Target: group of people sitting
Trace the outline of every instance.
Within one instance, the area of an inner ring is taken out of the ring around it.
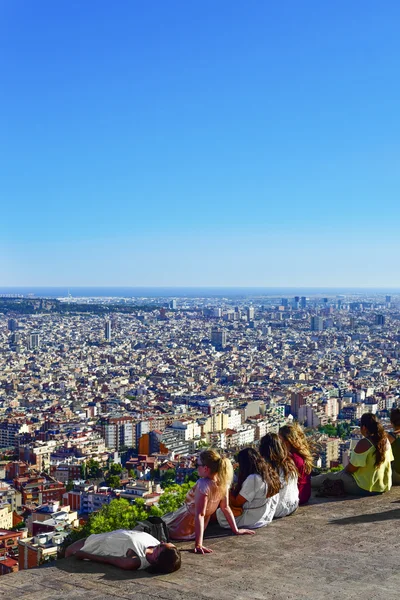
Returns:
[[[312,488],[319,488],[328,480],[340,481],[345,493],[360,496],[381,494],[389,490],[393,484],[400,484],[400,408],[392,409],[391,418],[393,431],[388,435],[374,414],[366,413],[361,418],[361,433],[363,437],[352,451],[348,465],[340,472],[323,474],[312,477],[313,459],[307,438],[299,424],[286,425],[279,430],[279,434],[269,433],[261,439],[259,449],[245,448],[238,453],[238,470],[236,484],[232,486],[234,473],[231,461],[211,449],[201,452],[197,461],[199,479],[187,495],[185,502],[181,508],[162,517],[168,528],[170,539],[182,541],[194,540],[193,552],[197,554],[207,554],[213,551],[202,543],[205,529],[211,520],[239,535],[250,535],[273,520],[291,515],[299,506],[308,502]],[[149,534],[139,531],[118,530],[114,532],[92,535],[71,545],[66,552],[66,556],[74,555],[78,558],[111,564],[126,569],[133,570],[151,567],[153,571],[167,573],[179,569],[181,562],[180,551],[172,543],[161,543]]]

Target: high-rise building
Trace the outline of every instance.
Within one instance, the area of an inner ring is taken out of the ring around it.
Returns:
[[[250,306],[251,307],[247,307],[246,312],[248,322],[249,321],[255,320],[254,319],[255,310],[254,307]]]
[[[312,316],[310,322],[310,327],[311,331],[323,331],[323,318],[318,316]]]
[[[293,307],[294,309],[298,309],[299,308],[299,304],[300,298],[299,296],[295,296],[293,300]]]
[[[40,348],[40,333],[36,331],[32,332],[29,336],[28,346],[30,350],[34,350],[35,349]]]
[[[281,306],[285,307],[285,309],[288,305],[288,299],[286,298],[282,298],[281,301]]]
[[[11,332],[13,332],[17,330],[18,326],[18,324],[16,320],[12,318],[8,320],[8,330]]]
[[[177,301],[174,299],[170,301],[170,305],[169,306],[171,310],[176,310],[177,308]]]
[[[307,298],[305,297],[301,297],[300,302],[300,304],[301,308],[305,309],[307,305]]]
[[[111,320],[109,319],[108,318],[105,322],[105,333],[104,333],[106,341],[111,342],[112,336],[111,329],[112,331]]]
[[[304,405],[305,405],[305,398],[302,393],[298,392],[292,392],[291,397],[291,413],[296,419],[298,416],[299,412],[299,408]]]
[[[21,340],[21,334],[19,333],[13,333],[10,337],[10,344],[15,345],[16,345],[20,344]]]
[[[391,308],[391,297],[390,295],[386,295],[385,302],[386,302],[386,306],[387,308]]]
[[[381,326],[385,325],[385,316],[381,314],[377,314],[375,317],[375,324]]]
[[[221,349],[225,348],[227,340],[227,334],[225,329],[214,327],[211,330],[211,343],[215,348],[216,349]]]
[[[123,447],[131,448],[136,446],[136,432],[135,425],[133,422],[133,418],[129,416],[125,417],[113,417],[102,419],[101,423],[102,437],[104,438],[106,447],[110,449],[119,450]]]

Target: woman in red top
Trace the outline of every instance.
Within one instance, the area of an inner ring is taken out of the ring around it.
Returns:
[[[301,427],[296,422],[292,425],[286,425],[280,428],[279,435],[286,446],[296,466],[298,473],[299,505],[307,503],[311,495],[311,474],[313,463],[312,457],[307,439]]]

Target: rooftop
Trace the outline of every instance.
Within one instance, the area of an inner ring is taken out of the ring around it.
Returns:
[[[393,488],[388,494],[369,498],[321,499],[313,498],[310,504],[299,509],[293,516],[275,521],[252,536],[236,537],[228,534],[220,537],[220,531],[210,532],[213,538],[208,541],[214,552],[211,556],[198,556],[184,551],[182,569],[174,574],[153,576],[143,572],[133,573],[121,571],[112,567],[79,561],[73,558],[59,560],[51,566],[0,576],[0,596],[5,600],[55,600],[62,597],[66,600],[110,600],[135,598],[139,600],[204,600],[212,598],[223,600],[263,599],[280,600],[313,600],[330,599],[397,600],[400,587],[400,540],[398,534],[400,514],[400,488]],[[191,543],[183,543],[179,546],[185,550],[191,547]]]

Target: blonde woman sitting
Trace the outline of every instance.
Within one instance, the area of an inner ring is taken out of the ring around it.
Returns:
[[[211,515],[220,507],[231,529],[236,535],[253,534],[251,530],[238,528],[233,514],[229,504],[229,495],[228,491],[233,478],[233,468],[229,459],[223,458],[214,450],[204,450],[199,456],[197,467],[200,478],[192,489],[188,492],[184,505],[176,511],[162,517],[168,526],[170,538],[174,540],[195,540],[194,553],[203,554],[211,553],[213,551],[203,545],[204,532],[209,522]]]

